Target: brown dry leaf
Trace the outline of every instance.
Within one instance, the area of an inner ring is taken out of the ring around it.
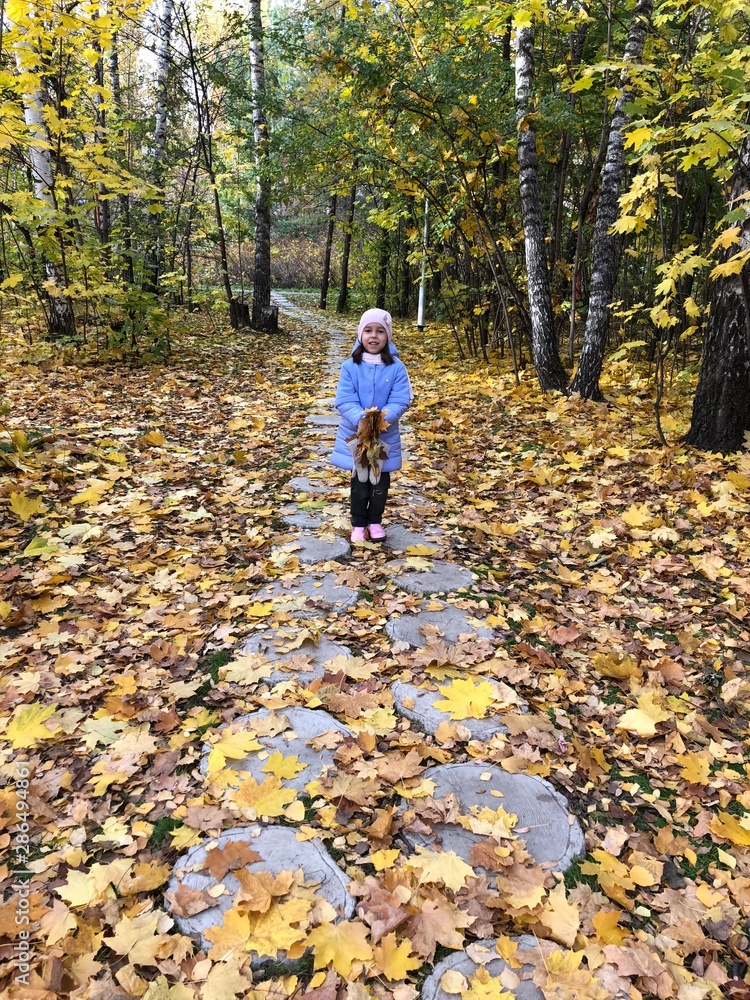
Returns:
[[[424,960],[432,961],[438,944],[447,948],[461,950],[464,945],[464,930],[474,923],[475,917],[459,909],[457,905],[446,898],[438,896],[424,901],[419,912],[410,917],[404,928],[404,932],[411,941],[413,950]]]
[[[261,856],[251,846],[251,842],[237,840],[227,841],[223,848],[215,847],[209,850],[206,855],[204,867],[217,882],[222,880],[227,872],[246,867],[248,865],[262,860]]]

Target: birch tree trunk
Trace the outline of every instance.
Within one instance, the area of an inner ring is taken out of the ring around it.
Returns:
[[[701,369],[694,402],[691,427],[686,438],[687,443],[703,450],[728,453],[740,450],[745,443],[746,432],[750,431],[750,260],[739,273],[717,278],[714,283]],[[746,216],[740,225],[739,243],[722,251],[722,264],[735,255],[750,250],[750,171],[750,138],[746,138],[741,149],[739,163],[734,176],[729,210],[743,208]]]
[[[161,12],[158,27],[155,127],[151,170],[153,183],[158,192],[152,202],[153,218],[151,238],[144,264],[144,289],[154,293],[158,292],[159,276],[163,269],[163,227],[161,217],[164,207],[164,189],[166,161],[166,144],[168,125],[167,105],[174,0],[162,0]]]
[[[599,383],[608,333],[611,303],[618,270],[618,258],[616,238],[611,229],[617,219],[619,195],[624,169],[624,135],[629,119],[624,109],[632,97],[631,75],[626,67],[621,74],[621,89],[611,121],[605,162],[603,170],[592,248],[591,289],[582,348],[577,370],[571,386],[571,392],[579,392],[582,398],[603,401]],[[653,9],[653,0],[638,0],[633,16],[624,53],[624,61],[631,64],[641,59]]]
[[[532,27],[519,27],[516,36],[515,88],[517,117],[519,130],[518,145],[519,177],[528,287],[528,294],[535,370],[542,390],[566,391],[567,376],[560,360],[556,338],[545,247],[544,227],[539,186],[536,141],[531,100],[534,75],[534,31]]]
[[[132,236],[130,212],[130,196],[126,193],[119,193],[118,197],[119,215],[117,222],[122,241],[122,253],[123,261],[122,280],[129,285],[134,285],[135,275],[132,244]],[[119,53],[119,41],[118,34],[114,33],[109,55],[109,76],[113,100],[120,121],[125,120],[127,116],[123,103],[120,76]],[[125,165],[130,170],[130,156],[126,151],[125,156]],[[127,138],[128,146],[131,140]]]
[[[34,195],[42,207],[40,229],[54,232],[57,207],[54,189],[54,176],[51,151],[52,146],[44,117],[45,98],[36,54],[28,42],[23,41],[16,43],[16,60],[19,72],[29,80],[30,85],[23,94],[24,118],[30,136],[29,157]],[[59,231],[56,235],[63,260],[62,266],[37,246],[37,256],[41,261],[48,291],[47,306],[47,323],[49,336],[54,339],[76,337],[76,325],[72,304],[65,291],[66,281],[62,237]]]
[[[97,230],[102,248],[102,255],[107,274],[111,271],[111,219],[110,202],[105,183],[100,181],[97,186],[96,221]],[[107,125],[105,105],[102,94],[105,82],[104,73],[104,61],[101,47],[98,43],[95,48],[99,55],[95,68],[95,77],[98,88],[94,100],[96,111],[96,139],[104,154],[106,147],[106,135]]]
[[[261,12],[261,0],[250,0],[249,6],[250,24],[250,57],[254,139],[254,152],[257,180],[255,211],[255,243],[253,300],[251,326],[257,330],[276,332],[278,328],[278,309],[271,306],[271,190],[269,170],[270,155],[268,126],[265,114],[265,77],[263,31]]]
[[[337,195],[333,193],[327,207],[326,212],[328,220],[324,257],[324,263],[319,304],[320,310],[327,310],[327,299],[330,281],[332,251],[336,217]]]
[[[188,55],[193,83],[198,129],[198,155],[202,156],[213,197],[214,209],[220,255],[221,278],[227,299],[231,327],[236,329],[243,325],[246,311],[241,302],[234,297],[229,272],[227,244],[222,210],[213,158],[213,124],[208,82],[198,68],[187,10],[183,8],[184,14],[184,35],[188,48]]]

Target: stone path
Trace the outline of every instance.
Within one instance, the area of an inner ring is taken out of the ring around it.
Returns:
[[[529,979],[534,967],[522,963],[520,968],[513,968],[497,955],[494,939],[477,941],[471,950],[475,958],[461,952],[455,952],[436,964],[432,972],[426,979],[422,988],[422,997],[426,1000],[455,1000],[455,994],[449,994],[439,985],[446,972],[454,972],[459,973],[469,980],[484,966],[493,981],[499,981],[500,988],[505,988],[510,994],[524,1000],[544,1000],[544,994]],[[517,944],[520,954],[537,946],[536,940],[532,936],[524,935],[513,942]],[[485,995],[493,995],[487,986]],[[488,954],[482,955],[482,950]]]
[[[346,674],[376,684],[378,670],[351,652],[366,643],[368,624],[342,635],[339,616],[358,608],[362,593],[374,593],[386,577],[405,597],[374,637],[390,639],[394,663],[408,663],[416,653],[426,665],[435,651],[447,663],[451,647],[471,652],[475,663],[493,658],[494,630],[464,609],[477,582],[473,572],[452,558],[451,535],[437,526],[418,531],[401,524],[389,525],[385,548],[395,556],[369,578],[367,555],[350,563],[347,478],[327,463],[339,421],[332,404],[338,372],[353,344],[352,325],[325,316],[331,338],[318,397],[308,414],[304,439],[309,454],[284,487],[280,515],[287,529],[272,552],[281,576],[252,595],[255,602],[270,602],[284,627],[252,633],[238,652],[252,661],[260,685],[296,681],[295,692],[306,691],[309,707],[283,707],[278,722],[267,708],[234,719],[228,732],[254,747],[227,760],[224,788],[267,779],[271,759],[284,762],[274,780],[287,798],[297,796],[298,813],[285,816],[299,823],[309,801],[333,782],[343,800],[350,795],[341,762],[361,757],[356,734],[388,732],[374,709],[373,721],[352,718],[352,729],[335,717],[357,712],[350,697],[329,683]],[[166,895],[178,927],[214,958],[220,958],[225,916],[231,910],[232,928],[249,917],[232,905],[265,888],[293,912],[315,913],[318,924],[347,919],[355,912],[348,879],[315,834],[298,839],[294,829],[259,818],[256,826],[228,826],[218,839],[195,846],[178,861]],[[434,765],[409,782],[392,780],[408,796],[401,801],[402,831],[395,842],[405,857],[426,850],[456,852],[465,862],[486,834],[477,817],[497,836],[520,840],[536,866],[562,872],[585,851],[583,834],[564,797],[548,782],[534,775],[513,773],[476,761]],[[395,712],[428,733],[451,731],[461,755],[461,741],[472,741],[472,752],[505,733],[504,712],[523,713],[527,708],[509,685],[454,669],[444,680],[420,679],[413,670],[390,684]],[[534,1000],[543,994],[528,980],[528,966],[511,969],[494,952],[494,941],[481,941],[442,960],[424,982],[421,995],[429,1000],[449,1000],[440,980],[447,970],[471,978],[481,965],[512,996]],[[398,477],[386,516],[429,511],[430,503],[407,473]],[[253,911],[244,945],[259,970],[270,957],[291,969],[295,963],[263,944],[262,918]],[[273,297],[283,313],[316,325],[321,318],[277,293]],[[413,798],[414,781],[435,788],[427,800]],[[200,768],[208,776],[208,756],[224,729],[211,735]],[[455,682],[464,699],[464,709],[445,699]],[[369,849],[365,838],[353,828],[348,841]],[[427,825],[419,805],[423,800],[435,814]],[[297,643],[293,633],[303,625],[312,632]],[[336,642],[320,634],[325,627],[344,642]],[[410,430],[407,423],[402,430],[408,455]],[[313,694],[322,684],[329,684],[321,700]],[[363,605],[361,619],[368,623],[370,605]],[[302,870],[293,885],[287,873]],[[493,874],[475,864],[476,875]],[[533,939],[521,939],[522,948],[534,945]]]
[[[270,757],[277,752],[289,760],[294,772],[282,778],[280,787],[301,791],[312,781],[317,780],[325,771],[333,766],[333,747],[340,745],[345,738],[352,735],[350,730],[327,712],[301,708],[291,708],[277,714],[288,724],[278,733],[271,736],[259,736],[260,749],[249,753],[237,761],[233,770],[243,773],[250,773],[257,782],[263,782],[267,776],[267,763]],[[266,710],[260,710],[234,720],[232,730],[254,733],[271,714]],[[201,773],[207,772],[211,746],[206,745],[201,761]],[[325,734],[331,734],[327,745],[312,749],[311,743],[320,739]]]
[[[182,933],[194,938],[205,953],[214,948],[213,957],[220,959],[227,956],[217,943],[215,931],[223,926],[225,914],[231,909],[238,893],[262,892],[264,888],[273,890],[269,879],[251,880],[248,876],[278,875],[288,871],[301,871],[304,882],[332,908],[334,920],[352,916],[355,903],[347,888],[348,880],[317,839],[299,843],[293,829],[277,826],[271,827],[247,826],[235,828],[192,848],[177,863],[167,888],[167,900],[172,902],[175,922]],[[259,943],[257,950],[250,947],[253,968],[260,969],[275,957]],[[183,914],[198,907],[201,901],[210,904],[196,912]],[[279,896],[295,898],[293,890]],[[214,892],[221,889],[217,899]]]

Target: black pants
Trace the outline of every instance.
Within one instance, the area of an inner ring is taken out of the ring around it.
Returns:
[[[351,498],[350,503],[351,521],[352,527],[366,527],[371,524],[380,524],[386,504],[390,482],[390,473],[383,472],[378,483],[374,485],[368,481],[363,483],[354,475],[351,481]]]

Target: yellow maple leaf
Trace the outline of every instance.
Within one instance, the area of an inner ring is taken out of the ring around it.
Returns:
[[[209,778],[224,768],[227,759],[237,760],[246,757],[249,753],[262,749],[262,745],[258,741],[254,732],[249,729],[237,732],[227,732],[213,745],[208,757],[207,772]]]
[[[369,856],[366,860],[375,867],[377,871],[387,870],[393,866],[400,853],[398,848],[392,849],[385,849],[375,852]]]
[[[612,994],[599,983],[588,969],[581,969],[581,962],[584,955],[583,951],[570,951],[556,950],[545,957],[545,970],[547,974],[547,980],[542,986],[543,994],[551,996],[574,997],[578,1000],[610,1000]]]
[[[712,251],[720,247],[725,249],[736,244],[739,240],[741,230],[741,226],[734,226],[723,231],[716,239],[712,245]]]
[[[384,937],[374,949],[374,955],[375,971],[392,981],[405,979],[410,972],[420,967],[422,963],[421,959],[412,954],[412,942],[407,938],[397,944],[396,933],[392,932]]]
[[[544,908],[538,915],[539,922],[549,930],[552,939],[568,947],[572,947],[574,943],[580,927],[580,919],[578,906],[567,899],[564,882],[560,881],[550,892],[544,904]]]
[[[367,927],[358,921],[342,921],[337,924],[323,924],[315,928],[308,934],[307,944],[313,948],[315,970],[320,969],[332,964],[336,972],[345,979],[349,977],[354,961],[366,962],[372,960],[373,952],[367,938]]]
[[[438,852],[418,847],[418,856],[410,858],[407,866],[420,872],[420,883],[441,882],[456,893],[465,885],[467,878],[476,876],[475,870],[453,851],[443,852]]]
[[[247,977],[241,972],[242,960],[236,960],[214,964],[210,971],[200,992],[201,1000],[228,1000],[238,995],[252,997],[251,981],[249,968]]]
[[[307,764],[299,762],[298,756],[285,757],[277,749],[268,759],[262,767],[262,771],[282,779],[293,779],[303,770],[307,767]]]
[[[633,504],[622,515],[622,521],[632,527],[641,527],[649,523],[653,520],[653,515],[646,504]]]
[[[69,870],[65,884],[56,888],[55,892],[73,908],[86,907],[105,899],[116,899],[112,885],[118,885],[133,864],[129,858],[120,858],[108,864],[94,864],[88,872]]]
[[[9,507],[24,523],[32,517],[38,514],[46,513],[47,509],[44,505],[39,497],[31,499],[27,497],[24,493],[12,492],[10,495]]]
[[[598,653],[591,658],[591,665],[603,676],[619,679],[634,677],[641,678],[642,670],[635,659],[628,654],[623,654],[616,652]]]
[[[145,444],[159,447],[166,444],[166,439],[160,430],[152,430],[140,438],[138,442],[140,444]]]
[[[247,913],[241,912],[234,906],[225,912],[222,924],[209,927],[204,933],[205,938],[213,944],[208,953],[208,957],[214,961],[225,961],[235,953],[243,953],[250,935],[250,917]]]
[[[709,828],[714,835],[723,839],[729,840],[737,846],[750,847],[750,817],[744,816],[740,819],[727,812],[719,811],[717,816],[713,817],[709,823]]]
[[[170,877],[172,870],[168,865],[159,865],[155,862],[144,862],[135,864],[118,885],[118,893],[124,896],[135,895],[140,892],[153,890],[164,884]]]
[[[479,966],[475,976],[470,976],[468,980],[468,988],[461,990],[461,1000],[512,1000],[516,996],[515,992],[509,992],[504,988],[500,979],[491,975],[485,966]]]
[[[57,704],[45,705],[33,703],[29,705],[24,705],[16,710],[4,733],[5,738],[10,741],[13,749],[34,747],[39,741],[51,739],[61,729],[58,724],[51,730],[43,723],[57,711]]]
[[[626,930],[618,926],[621,914],[619,910],[608,910],[600,909],[592,919],[592,923],[596,933],[597,941],[602,945],[613,945],[620,946],[629,934]]]
[[[651,690],[643,693],[637,699],[638,708],[629,710],[623,713],[615,729],[631,732],[644,738],[656,736],[656,723],[671,719],[671,713],[665,710],[656,702],[657,692]]]
[[[114,482],[113,480],[93,480],[89,487],[72,497],[69,501],[70,505],[93,504],[98,504],[105,493],[112,489]]]
[[[171,845],[173,849],[179,850],[196,845],[203,839],[204,835],[202,831],[185,824],[170,832]]]
[[[269,616],[273,612],[274,606],[274,600],[263,602],[256,602],[246,607],[244,612],[246,616],[257,618],[261,618]]]
[[[421,556],[410,556],[404,560],[403,567],[404,570],[413,570],[419,572],[426,572],[432,570],[433,566],[433,562]]]
[[[677,756],[677,762],[682,765],[680,776],[690,783],[698,785],[708,785],[710,782],[710,766],[711,760],[703,754],[691,751],[685,753]]]
[[[471,718],[481,719],[485,717],[488,709],[495,700],[496,690],[490,682],[484,681],[476,683],[470,679],[458,678],[448,685],[438,686],[438,690],[445,698],[434,702],[434,707],[439,711],[448,713],[453,721]]]
[[[429,556],[434,554],[437,550],[437,548],[426,544],[414,544],[416,545],[407,546],[405,552],[407,556]]]
[[[306,935],[306,931],[294,926],[306,918],[313,905],[312,899],[292,898],[282,903],[274,902],[266,912],[250,914],[250,935],[246,945],[246,950],[255,952],[261,956],[276,958],[279,951],[287,951],[299,942],[303,941]]]
[[[131,918],[126,915],[121,916],[115,928],[114,936],[104,938],[104,942],[118,955],[127,956],[131,964],[144,966],[156,964],[156,955],[167,939],[167,935],[157,933],[157,927],[163,914],[146,911]]]
[[[53,541],[42,535],[36,535],[28,544],[24,549],[22,554],[24,558],[35,558],[42,555],[54,553],[59,551],[59,546]]]
[[[267,657],[262,654],[253,653],[240,655],[218,669],[218,676],[220,680],[228,683],[247,684],[255,684],[269,676],[273,669]],[[269,607],[264,614],[270,613],[273,607]]]
[[[250,820],[262,816],[272,817],[282,815],[285,809],[296,797],[295,789],[283,789],[281,779],[272,775],[259,784],[251,774],[246,773],[239,775],[240,786],[229,797]]]
[[[493,837],[497,839],[514,837],[512,831],[518,821],[517,815],[508,813],[501,805],[495,811],[486,806],[481,808],[475,806],[471,808],[471,815],[462,815],[458,817],[458,822],[462,827],[482,836]]]

